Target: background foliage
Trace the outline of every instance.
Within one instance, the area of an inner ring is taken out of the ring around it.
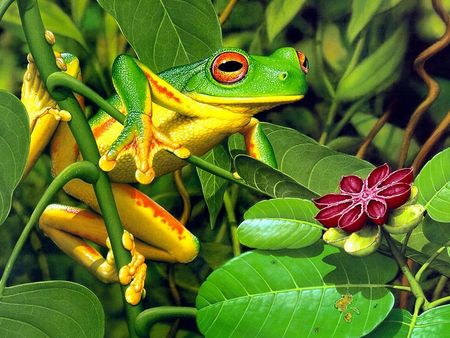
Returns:
[[[196,1],[199,7],[188,6],[189,1],[163,1],[156,7],[145,1],[140,9],[125,1],[62,0],[58,1],[39,0],[44,22],[57,36],[57,48],[80,56],[84,81],[105,97],[111,94],[111,64],[119,53],[138,54],[154,71],[193,61],[222,46],[240,47],[257,54],[269,54],[278,47],[289,45],[301,50],[308,56],[311,66],[308,79],[311,88],[306,98],[298,104],[276,108],[258,117],[262,120],[292,128],[302,133],[270,124],[263,126],[274,147],[281,171],[272,171],[240,153],[240,139],[234,138],[207,155],[207,159],[225,168],[230,167],[229,156],[235,157],[236,169],[257,191],[238,188],[200,172],[189,166],[182,171],[193,203],[193,210],[189,226],[202,242],[201,257],[188,265],[151,264],[147,281],[152,285],[144,307],[175,304],[193,306],[198,292],[208,300],[208,282],[200,286],[212,272],[236,254],[228,232],[229,226],[244,221],[245,226],[240,228],[243,243],[251,247],[265,249],[266,241],[248,234],[269,222],[276,225],[277,219],[270,213],[277,208],[276,201],[255,203],[264,198],[258,191],[273,197],[311,197],[334,190],[342,173],[367,173],[373,166],[368,162],[335,152],[354,154],[384,111],[391,110],[390,118],[366,151],[365,158],[372,163],[396,164],[406,122],[427,90],[412,69],[413,60],[423,49],[443,34],[443,27],[426,0],[329,1],[239,0],[223,27],[210,18],[225,8],[228,0]],[[116,337],[128,335],[118,285],[104,285],[64,255],[37,230],[32,235],[15,269],[11,284],[50,279],[71,280],[85,285],[99,297],[106,313],[106,335]],[[13,211],[0,228],[0,269],[4,266],[23,224],[51,180],[49,156],[45,153],[14,195]],[[0,88],[19,95],[22,74],[26,66],[26,46],[14,4],[2,19],[0,41],[0,70]],[[426,69],[439,81],[442,91],[437,102],[423,118],[414,136],[408,158],[409,165],[431,132],[450,108],[450,56],[447,50],[433,57]],[[180,201],[170,174],[141,189],[176,215],[180,215]],[[418,256],[432,252],[430,246],[442,244],[433,230],[438,222],[450,222],[444,216],[438,219],[427,219],[420,232],[411,237],[412,254]],[[220,280],[224,270],[231,269],[247,259],[254,259],[256,265],[270,264],[270,254],[257,251],[242,256],[212,273],[209,283]],[[318,236],[310,214],[286,216],[306,226],[300,230],[308,234],[312,244]],[[200,335],[194,323],[184,320],[176,337],[195,337]],[[152,328],[152,336],[164,336],[170,329],[170,323],[159,323]],[[393,304],[392,294],[381,288],[380,295],[387,313]],[[439,276],[435,271],[424,276],[426,290],[432,290]],[[189,14],[198,18],[198,26],[185,26],[183,20]],[[389,318],[409,320],[407,314],[393,311]],[[385,276],[378,276],[380,284],[388,281],[396,274],[387,271]],[[424,197],[431,205],[436,192],[424,190]],[[448,137],[436,145],[436,152],[450,145]],[[77,204],[61,192],[57,202]],[[355,336],[370,332],[355,325]],[[313,255],[314,248],[300,250],[298,254]],[[317,155],[325,158],[319,168],[314,165]],[[443,165],[448,163],[448,151],[441,155]],[[199,326],[214,326],[200,317]],[[142,47],[147,45],[156,46],[151,53]],[[254,177],[267,176],[263,185]],[[288,203],[308,203],[304,199],[292,200]],[[288,243],[293,247],[303,247],[306,243]],[[301,287],[304,280],[299,276],[295,280]],[[320,269],[329,269],[325,263],[310,263],[322,265]],[[389,330],[389,321],[379,330]],[[88,111],[92,114],[94,109],[88,101]],[[228,209],[223,208],[223,191]],[[257,207],[266,202],[263,213]],[[385,315],[370,319],[381,321]],[[130,12],[138,13],[130,20]]]

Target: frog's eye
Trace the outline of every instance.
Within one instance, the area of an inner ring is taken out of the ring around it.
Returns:
[[[214,60],[211,66],[211,73],[214,79],[220,83],[225,84],[232,84],[237,82],[245,77],[248,71],[248,63],[247,58],[243,55],[239,53],[235,52],[225,52],[218,55]]]
[[[297,50],[297,55],[299,60],[300,66],[302,70],[305,74],[307,74],[309,70],[309,63],[307,58],[302,52],[298,51]]]

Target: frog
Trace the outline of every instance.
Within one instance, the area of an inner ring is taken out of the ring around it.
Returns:
[[[180,169],[187,164],[184,160],[192,155],[201,156],[234,133],[243,134],[248,155],[273,167],[277,166],[275,155],[259,121],[254,117],[258,112],[301,100],[307,92],[306,76],[309,66],[305,54],[290,47],[283,47],[266,56],[251,55],[239,48],[223,48],[198,61],[156,73],[139,60],[126,54],[117,56],[112,66],[112,82],[116,93],[106,100],[126,117],[123,125],[101,109],[88,120],[100,154],[99,167],[109,175],[116,204],[124,229],[123,246],[132,252],[132,260],[125,270],[116,271],[111,250],[104,258],[89,242],[110,248],[107,232],[92,185],[75,178],[64,186],[65,193],[86,204],[85,208],[50,203],[40,217],[39,227],[60,249],[84,266],[100,280],[107,283],[119,281],[132,286],[127,302],[137,305],[145,291],[143,287],[146,273],[145,260],[186,263],[191,261],[199,254],[199,241],[180,221],[132,184],[150,184],[155,178]],[[29,171],[45,144],[51,140],[50,149],[53,175],[57,175],[69,165],[81,159],[78,148],[67,122],[70,118],[70,112],[61,111],[45,90],[31,57],[24,79],[22,98],[30,115],[32,139],[27,171]],[[56,63],[61,70],[76,78],[82,78],[78,59],[71,54],[55,52]],[[83,97],[77,97],[82,106]]]

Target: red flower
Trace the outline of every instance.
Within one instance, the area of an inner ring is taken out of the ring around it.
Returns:
[[[338,227],[350,233],[360,230],[369,219],[379,226],[386,221],[388,210],[396,208],[404,204],[409,198],[411,191],[411,185],[413,178],[413,172],[411,168],[405,168],[397,170],[391,173],[388,165],[385,164],[374,169],[365,180],[353,175],[343,177],[340,183],[340,193],[332,193],[313,200],[316,206],[321,209],[315,218],[321,223],[328,227]]]

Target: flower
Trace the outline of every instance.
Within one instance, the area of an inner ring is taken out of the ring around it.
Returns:
[[[404,168],[391,172],[388,164],[384,164],[371,171],[367,179],[364,180],[357,176],[353,175],[343,177],[340,182],[340,193],[330,193],[312,201],[320,210],[315,218],[321,223],[328,227],[338,227],[350,233],[360,230],[369,219],[378,225],[384,224],[388,215],[388,210],[397,208],[405,203],[410,196],[413,177],[413,173],[412,168]]]

